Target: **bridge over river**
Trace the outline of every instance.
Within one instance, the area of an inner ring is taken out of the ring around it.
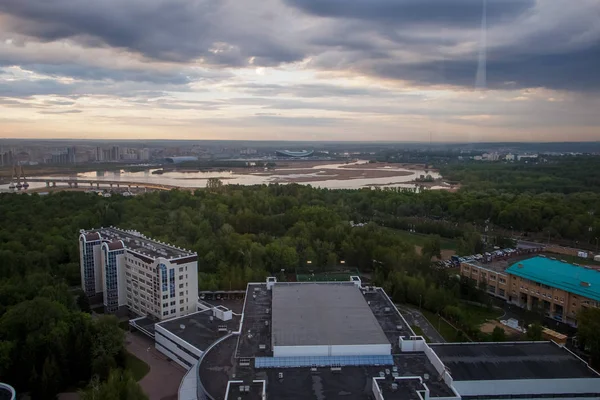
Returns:
[[[27,182],[37,182],[46,183],[46,187],[55,187],[58,185],[67,185],[72,188],[78,188],[88,186],[93,189],[108,188],[125,188],[129,189],[134,188],[138,189],[142,188],[158,190],[170,190],[180,188],[179,186],[161,184],[155,183],[137,182],[121,181],[99,180],[95,180],[75,178],[71,179],[59,178],[28,178]]]

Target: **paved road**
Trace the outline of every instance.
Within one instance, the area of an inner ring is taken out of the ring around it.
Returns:
[[[145,362],[150,366],[150,372],[139,382],[145,393],[149,396],[149,400],[177,400],[178,390],[182,379],[186,372],[183,368],[156,350],[154,346],[154,341],[138,333],[127,332],[126,337],[126,346],[127,350]]]
[[[420,311],[411,307],[404,305],[397,305],[397,307],[403,315],[407,321],[409,325],[413,326],[417,326],[421,328],[426,336],[434,343],[445,343],[444,339],[422,314]]]

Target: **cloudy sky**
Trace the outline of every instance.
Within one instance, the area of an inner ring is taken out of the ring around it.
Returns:
[[[76,138],[356,140],[428,141],[430,133],[434,141],[550,141],[600,140],[600,0],[409,0],[0,0],[0,137],[27,138],[47,137]]]

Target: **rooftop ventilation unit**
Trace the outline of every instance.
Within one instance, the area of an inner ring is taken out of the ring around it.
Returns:
[[[383,378],[385,377],[385,373],[382,371],[380,371],[379,374],[380,377]]]
[[[385,307],[384,309],[384,313],[385,311],[386,313],[391,311],[391,308],[389,307]]]
[[[580,284],[583,287],[589,287],[592,285],[589,282],[581,281]]]
[[[244,391],[247,393],[251,392],[250,391],[250,387],[249,385],[245,385],[244,387]]]
[[[265,322],[265,326],[268,326],[269,325],[269,321],[267,319]]]
[[[398,387],[398,384],[396,383],[392,383],[391,386],[391,390],[393,391],[397,391]]]
[[[264,344],[259,344],[259,350],[266,350],[266,345]]]
[[[281,379],[283,379],[283,373],[281,372],[278,373],[278,378]]]

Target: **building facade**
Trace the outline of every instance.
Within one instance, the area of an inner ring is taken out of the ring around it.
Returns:
[[[577,314],[582,308],[591,307],[600,307],[600,272],[591,269],[542,256],[538,256],[515,263],[503,270],[498,270],[488,266],[472,263],[461,263],[461,275],[474,280],[478,286],[492,295],[529,310],[542,309],[548,317],[576,326],[577,322],[576,318]]]
[[[141,316],[147,316],[160,320],[183,316],[196,311],[198,296],[197,254],[171,245],[147,238],[138,232],[121,230],[113,227],[80,232],[80,253],[82,288],[89,297],[102,295],[105,311],[111,313],[127,310]]]

